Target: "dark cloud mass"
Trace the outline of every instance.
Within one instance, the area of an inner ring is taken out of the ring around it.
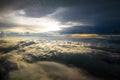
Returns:
[[[82,22],[86,24],[90,24],[85,27],[80,26],[76,27],[72,26],[73,27],[64,28],[59,32],[62,33],[88,33],[105,34],[120,34],[119,28],[120,29],[119,25],[120,17],[120,9],[119,11],[120,5],[119,7],[120,1],[118,0],[108,0],[110,1],[104,0],[67,0],[0,0],[0,10],[1,8],[0,15],[0,29],[6,29],[6,27],[10,28],[12,28],[8,26],[12,26],[15,27],[16,25],[19,26],[18,24],[14,23],[9,23],[9,20],[8,22],[4,21],[4,16],[15,11],[24,10],[25,13],[22,16],[33,18],[38,18],[46,16],[50,15],[49,16],[60,21],[61,22],[66,23],[71,21],[73,22],[77,22],[81,23]],[[62,8],[60,12],[59,9],[61,8]],[[4,23],[2,22],[3,20],[4,22]]]
[[[119,20],[105,20],[97,22],[96,23],[96,24],[92,26],[76,26],[68,28],[64,28],[66,29],[60,31],[61,35],[62,33],[67,34],[77,34],[82,33],[95,34],[93,33],[100,34],[120,34],[120,27]]]

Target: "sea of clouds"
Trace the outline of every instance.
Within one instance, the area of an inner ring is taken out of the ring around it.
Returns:
[[[120,66],[120,56],[118,52],[114,52],[116,48],[114,47],[115,45],[114,44],[112,45],[107,43],[103,44],[102,43],[96,44],[98,43],[94,44],[87,42],[80,42],[61,40],[56,40],[38,39],[20,39],[15,45],[6,47],[7,48],[0,48],[0,51],[2,55],[0,57],[0,74],[1,80],[48,80],[101,80],[106,79],[115,80],[119,80]],[[6,44],[11,42],[4,40],[0,40],[1,44]],[[112,51],[108,51],[108,50],[113,47],[114,48]]]

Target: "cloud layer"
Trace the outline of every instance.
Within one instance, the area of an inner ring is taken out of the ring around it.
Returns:
[[[10,80],[15,80],[13,79],[22,80],[26,79],[33,80],[37,80],[35,79],[44,80],[58,80],[56,79],[65,80],[92,80],[92,77],[91,79],[86,77],[83,73],[79,73],[77,69],[71,68],[68,67],[62,64],[61,64],[54,62],[46,62],[42,61],[44,62],[39,62],[35,64],[29,64],[25,63],[27,66],[26,67],[16,71],[11,72],[9,76],[10,76]]]
[[[119,76],[120,70],[119,66],[120,62],[120,57],[119,52],[120,52],[119,48],[120,46],[119,44],[109,43],[104,40],[94,39],[78,39],[82,41],[81,42],[71,41],[70,37],[68,42],[67,38],[66,40],[51,40],[36,38],[18,38],[14,37],[16,38],[0,38],[0,79],[3,80],[15,80],[15,79],[19,80],[23,80],[27,79],[32,80],[36,80],[36,78],[42,80],[54,80],[58,79],[65,80],[97,80],[109,79],[113,80],[117,79],[119,80]],[[86,36],[90,36],[92,35],[88,35]],[[95,35],[93,36],[97,36],[99,35]],[[95,78],[94,78],[91,76],[94,76]],[[97,79],[96,77],[100,77],[98,78]]]

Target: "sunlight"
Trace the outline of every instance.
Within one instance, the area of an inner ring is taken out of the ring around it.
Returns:
[[[6,17],[7,21],[10,17],[11,21],[9,21],[13,24],[16,24],[15,27],[12,27],[5,30],[4,31],[19,32],[26,32],[41,33],[54,31],[58,31],[63,29],[64,28],[72,27],[77,26],[86,25],[86,24],[79,22],[74,22],[70,21],[66,22],[63,23],[63,22],[57,19],[53,18],[50,16],[49,15],[51,14],[41,17],[33,17],[25,16],[26,14],[27,13],[23,10],[18,10],[20,11],[15,11],[15,12],[8,14],[10,15]]]
[[[61,30],[62,27],[67,27],[67,25],[61,24],[61,22],[57,20],[47,17],[35,18],[26,17],[20,16],[16,16],[18,17],[14,17],[15,21],[14,23],[17,23],[18,25],[22,25],[27,27],[23,27],[25,32],[26,29],[28,32],[28,29],[32,30],[32,33],[34,30],[34,32],[38,31],[36,32],[42,32],[55,31]]]

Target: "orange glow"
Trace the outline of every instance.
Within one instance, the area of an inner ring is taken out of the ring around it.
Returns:
[[[104,36],[97,34],[71,34],[70,36],[73,38],[104,38]]]

